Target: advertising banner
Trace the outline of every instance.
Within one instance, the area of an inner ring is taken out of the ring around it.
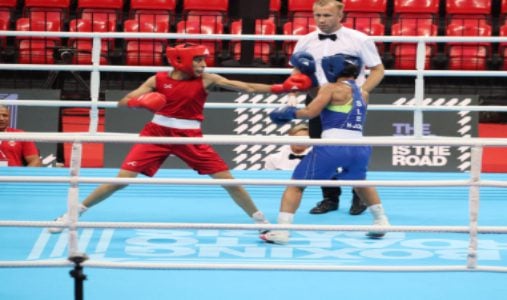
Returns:
[[[389,147],[374,147],[370,170],[383,171],[468,171],[470,166],[470,147],[429,146],[391,146]],[[270,122],[268,109],[235,108],[237,109],[205,109],[205,120],[203,124],[204,135],[256,135],[261,136],[274,135],[285,136],[291,125],[278,126]],[[423,134],[450,137],[477,137],[478,112],[465,111],[430,111],[423,114]],[[364,136],[404,136],[413,135],[413,123],[414,113],[410,111],[369,111]],[[263,159],[268,155],[279,150],[281,145],[214,145],[215,149],[220,153],[232,169],[241,170],[258,170],[263,168]],[[153,116],[145,110],[129,111],[125,109],[108,109],[106,113],[106,132],[122,132],[137,133]],[[283,103],[286,99],[282,96],[267,94],[244,94],[232,92],[211,92],[208,102],[243,103]],[[477,96],[463,95],[426,95],[424,101],[425,105],[436,106],[458,106],[477,105]],[[131,146],[126,144],[107,144],[105,148],[105,163],[109,167],[118,167]],[[370,97],[373,104],[413,105],[413,96],[401,94],[374,94]],[[169,158],[163,167],[176,168],[186,167],[182,162],[174,158]],[[106,94],[108,101],[117,100],[128,92],[122,91],[111,91]],[[298,96],[299,103],[303,103],[305,96]],[[297,120],[293,123],[307,122],[303,120]]]

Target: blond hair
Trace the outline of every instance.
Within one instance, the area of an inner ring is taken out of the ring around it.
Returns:
[[[301,123],[294,126],[290,129],[289,128],[288,134],[292,136],[292,135],[296,135],[297,133],[301,131],[305,131],[309,132],[309,127],[305,123]]]
[[[317,6],[327,6],[325,5],[331,4],[335,5],[339,11],[343,10],[344,6],[345,5],[341,2],[336,0],[315,0],[313,7],[314,8]]]

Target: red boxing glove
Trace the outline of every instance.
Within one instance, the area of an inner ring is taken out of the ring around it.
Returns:
[[[313,86],[312,80],[310,77],[304,74],[296,74],[292,75],[285,80],[283,84],[276,84],[271,86],[271,92],[277,94],[279,93],[290,92],[304,91],[309,89]]]
[[[271,93],[278,94],[284,93],[285,91],[283,85],[284,84],[275,84],[271,86]]]
[[[156,92],[150,92],[137,97],[130,98],[127,103],[128,107],[134,107],[134,108],[138,107],[145,108],[149,110],[154,113],[160,110],[166,103],[166,98],[163,94]]]

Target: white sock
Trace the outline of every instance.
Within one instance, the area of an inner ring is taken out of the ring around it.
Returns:
[[[79,204],[78,205],[78,212],[80,216],[82,214],[89,208],[87,207],[81,203]]]
[[[386,218],[384,210],[382,204],[375,204],[368,207],[368,208],[371,214],[373,215],[374,219],[379,219]]]
[[[252,213],[252,218],[254,222],[254,223],[259,224],[265,224],[269,223],[266,219],[264,215],[261,211],[258,211],[253,214]]]
[[[294,215],[293,213],[281,212],[280,212],[278,216],[278,223],[281,224],[291,224],[293,223]]]

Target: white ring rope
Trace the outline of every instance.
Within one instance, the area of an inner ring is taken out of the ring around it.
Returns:
[[[146,222],[80,222],[75,223],[81,228],[110,228],[133,229],[163,229],[167,230],[180,229],[203,229],[210,230],[214,229],[229,230],[257,230],[261,229],[278,230],[320,231],[345,231],[349,232],[366,231],[399,232],[414,232],[455,233],[470,233],[470,227],[466,226],[403,226],[399,225],[386,227],[367,225],[315,225],[293,224],[234,224],[202,223],[168,223]],[[53,221],[29,221],[1,220],[0,227],[58,227],[67,228],[69,224]],[[481,234],[502,234],[507,233],[507,227],[501,226],[479,226],[477,232]]]
[[[106,66],[102,65],[98,66],[84,65],[50,65],[46,64],[42,65],[34,64],[0,64],[0,70],[35,71],[33,70],[48,71],[90,71],[97,70],[107,72],[149,72],[147,73],[165,72],[171,69],[169,67],[131,66]],[[286,68],[235,68],[209,67],[205,70],[210,73],[229,74],[245,74],[268,75],[289,75],[292,69]],[[469,71],[465,70],[461,71],[437,70],[424,70],[424,76],[431,77],[454,77],[458,75],[464,77],[507,77],[507,72],[503,71]],[[418,75],[418,71],[410,70],[385,70],[385,75],[390,76],[413,76]]]
[[[473,269],[463,266],[458,265],[440,266],[352,266],[330,265],[279,264],[235,264],[231,263],[227,264],[195,263],[162,263],[108,262],[91,259],[86,261],[82,265],[85,267],[125,269],[167,270],[258,270],[281,271],[362,271],[389,272],[456,272],[460,271],[495,272],[507,272],[507,267],[487,266],[479,266]],[[58,267],[72,267],[73,263],[63,260],[55,261],[35,261],[27,262],[5,261],[0,261],[0,267],[7,268]]]
[[[507,139],[503,138],[481,138],[471,137],[466,139],[459,137],[424,136],[420,137],[406,136],[386,136],[364,137],[360,139],[339,139],[335,138],[331,139],[304,139],[297,137],[282,136],[214,135],[209,135],[202,137],[151,137],[139,136],[136,134],[109,133],[105,134],[101,133],[89,133],[85,132],[73,133],[37,132],[0,132],[0,140],[28,141],[45,142],[81,142],[85,143],[96,142],[133,143],[152,144],[215,144],[219,145],[238,144],[258,145],[260,144],[283,145],[290,144],[313,145],[361,145],[384,146],[403,145],[410,146],[496,146],[507,147]]]
[[[442,112],[457,111],[469,111],[480,112],[484,111],[493,112],[498,112],[507,111],[507,106],[502,106],[498,105],[492,106],[466,105],[468,106],[444,106],[422,105],[388,105],[372,104],[368,106],[368,110],[375,111],[414,111],[415,109],[423,111],[438,111]],[[56,100],[1,100],[0,104],[7,105],[37,107],[35,106],[46,107],[59,107],[63,106],[68,107],[90,107],[95,106],[99,108],[117,108],[118,101],[101,101],[96,103],[92,103],[88,100],[74,100],[70,101]],[[274,109],[280,107],[281,103],[238,103],[216,102],[214,103],[205,103],[204,107],[207,109],[234,109],[238,108],[259,109]],[[298,104],[297,108],[303,108],[304,104]]]
[[[247,34],[236,35],[234,34],[201,34],[179,33],[153,33],[145,32],[141,33],[131,32],[62,32],[40,31],[0,31],[2,35],[11,36],[25,36],[56,37],[95,38],[124,38],[147,39],[181,39],[226,40],[243,40],[266,41],[276,40],[283,41],[296,41],[302,37],[298,35],[269,35]],[[507,37],[496,36],[370,36],[374,41],[412,43],[417,42],[458,42],[462,43],[485,42],[507,42]]]
[[[196,179],[174,178],[128,178],[94,177],[83,177],[75,176],[71,177],[61,176],[0,176],[0,182],[23,182],[46,183],[67,183],[74,184],[77,182],[91,184],[103,183],[118,184],[153,184],[157,185],[161,184],[178,185],[220,185],[224,186],[245,185],[270,186],[352,186],[364,187],[371,186],[396,187],[464,187],[473,185],[476,186],[500,186],[507,187],[507,182],[497,181],[446,180],[406,180],[402,182],[390,180],[297,180],[249,179]]]

